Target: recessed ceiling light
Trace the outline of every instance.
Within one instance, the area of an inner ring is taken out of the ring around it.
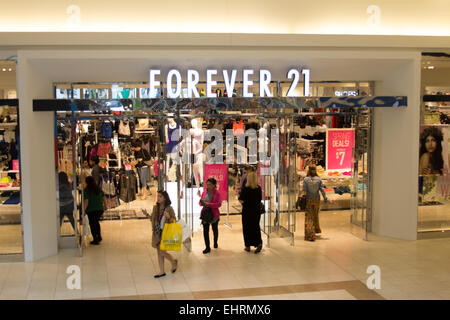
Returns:
[[[427,68],[431,70],[435,69],[435,67],[433,66],[428,66]]]
[[[3,68],[2,71],[5,72],[6,70],[6,68]]]
[[[11,72],[12,70],[12,68],[10,68],[7,70]]]

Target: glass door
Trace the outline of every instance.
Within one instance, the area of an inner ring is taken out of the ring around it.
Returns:
[[[291,244],[294,245],[295,217],[295,202],[294,200],[296,192],[295,175],[295,143],[291,143],[291,139],[293,131],[293,122],[291,117],[283,116],[278,119],[280,134],[280,141],[279,145],[280,159],[277,184],[278,188],[278,193],[277,197],[278,201],[278,213],[276,217],[276,221],[275,226],[277,226],[279,236],[283,238],[288,238]]]
[[[372,113],[370,109],[358,109],[357,114],[354,118],[355,136],[355,145],[353,151],[353,163],[351,189],[351,232],[356,236],[367,241],[367,235],[370,230],[371,222],[371,147]]]

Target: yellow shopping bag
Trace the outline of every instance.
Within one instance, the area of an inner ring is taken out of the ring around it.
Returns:
[[[161,238],[160,249],[166,251],[180,251],[181,249],[182,235],[182,228],[180,224],[176,223],[165,223]]]

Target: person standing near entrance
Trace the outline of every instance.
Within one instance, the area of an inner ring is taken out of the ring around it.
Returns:
[[[216,188],[218,182],[213,178],[209,178],[206,184],[206,188],[201,196],[200,205],[204,207],[202,211],[207,207],[211,208],[213,215],[213,221],[209,222],[202,220],[204,234],[205,248],[202,254],[206,254],[211,251],[210,246],[209,229],[211,224],[214,238],[214,248],[218,248],[218,225],[220,218],[220,213],[219,209],[222,203],[220,193]]]
[[[94,179],[95,183],[99,186],[100,186],[100,182],[102,178],[102,177],[106,172],[106,168],[105,170],[106,165],[104,161],[100,161],[99,157],[96,155],[91,158],[89,162],[92,168],[91,174]]]
[[[259,253],[262,249],[262,241],[260,227],[260,220],[261,214],[260,207],[262,199],[262,190],[258,183],[257,175],[254,171],[250,171],[247,175],[246,184],[242,189],[239,198],[239,200],[242,205],[242,222],[245,251],[250,252],[250,247],[252,246],[256,247],[255,254]]]
[[[316,241],[316,234],[320,234],[321,232],[318,215],[320,207],[320,198],[319,191],[321,192],[325,202],[328,202],[326,195],[323,185],[322,181],[317,174],[316,165],[311,165],[308,169],[308,173],[303,182],[303,192],[305,193],[306,197],[305,224],[305,241]]]
[[[153,209],[151,217],[152,225],[152,246],[157,249],[158,260],[160,269],[160,273],[154,276],[154,278],[159,278],[165,276],[166,274],[164,270],[164,258],[168,259],[172,264],[172,273],[176,272],[178,261],[171,255],[166,251],[160,249],[161,238],[165,223],[173,223],[176,219],[174,211],[171,205],[171,201],[169,196],[167,192],[160,190],[157,194],[157,202]],[[143,213],[147,216],[150,217],[146,209],[143,209]]]
[[[103,202],[104,198],[104,194],[96,182],[92,175],[86,178],[86,187],[84,190],[84,208],[89,220],[89,224],[91,229],[91,233],[93,237],[92,245],[98,245],[102,241],[100,224],[99,221],[104,211],[104,207]]]
[[[60,227],[62,224],[65,216],[67,216],[75,232],[74,210],[74,199],[71,186],[69,182],[67,174],[64,172],[59,172],[58,176],[59,178],[59,196],[60,218]]]

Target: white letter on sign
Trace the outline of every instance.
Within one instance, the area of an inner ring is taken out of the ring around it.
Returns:
[[[234,90],[237,73],[237,70],[232,70],[231,79],[230,81],[229,77],[228,72],[227,70],[223,70],[223,75],[226,91],[227,91],[227,95],[229,98],[233,97],[233,92]]]
[[[199,75],[198,71],[194,70],[188,70],[187,73],[187,97],[190,98],[199,98],[200,96],[196,87],[199,81]]]
[[[260,70],[259,89],[260,98],[261,97],[267,96],[268,97],[272,97],[272,95],[269,88],[269,85],[271,81],[271,74],[269,70]]]
[[[217,70],[211,69],[212,70],[207,70],[206,91],[207,91],[206,93],[208,98],[216,98],[217,96],[217,94],[212,92],[212,86],[218,85],[217,84],[217,82],[212,80],[212,75],[217,75]]]
[[[300,79],[300,75],[298,70],[296,69],[292,69],[288,71],[287,78],[289,79],[293,78],[291,85],[287,93],[287,97],[295,97],[297,96],[294,91],[295,90]]]
[[[157,91],[156,90],[156,86],[160,87],[160,81],[155,80],[155,76],[158,75],[160,75],[160,70],[150,70],[149,83],[150,92],[152,99],[153,97],[153,92]]]
[[[243,72],[243,97],[249,98],[253,97],[253,93],[249,92],[248,91],[248,87],[252,85],[253,85],[253,81],[249,80],[249,75],[253,75],[254,71],[250,69],[244,69]]]
[[[181,93],[181,75],[179,71],[174,69],[170,70],[167,76],[167,82],[166,80],[167,90],[167,94],[168,98],[176,98],[180,97]],[[176,80],[176,84],[175,93],[172,89],[172,79],[175,74]]]
[[[304,69],[303,68],[302,73],[304,77],[304,96],[306,96],[306,97],[310,95],[310,70],[308,69]]]

